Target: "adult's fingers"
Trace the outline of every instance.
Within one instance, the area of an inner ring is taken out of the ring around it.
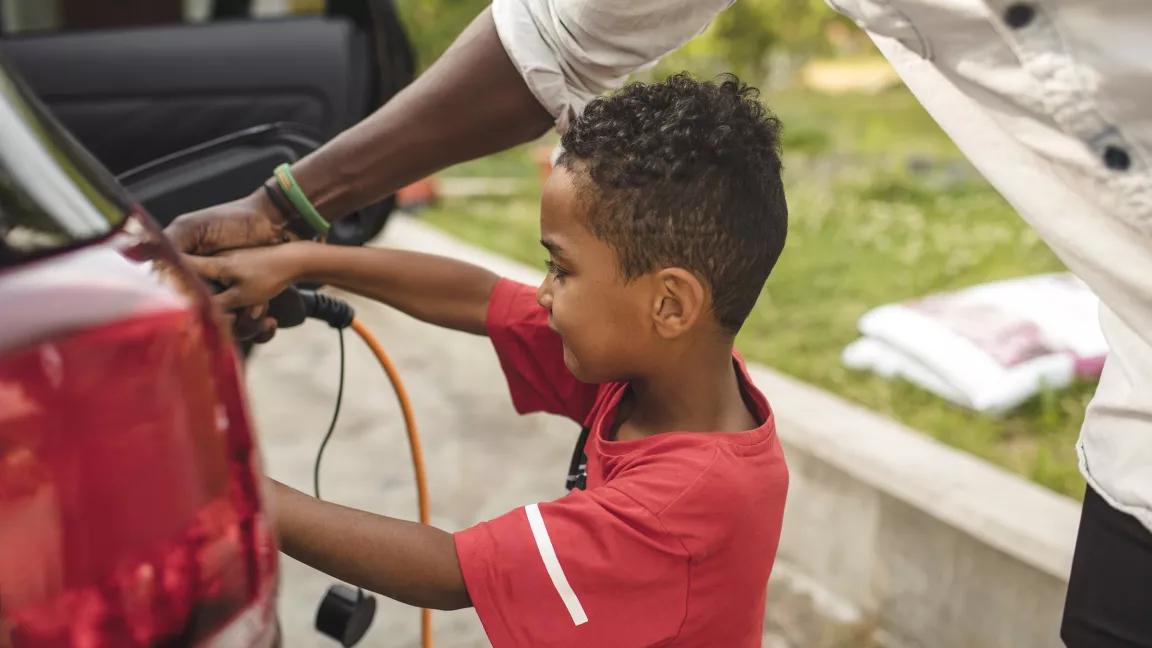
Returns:
[[[181,215],[165,228],[164,233],[181,252],[208,255],[227,250],[261,246],[285,242],[292,238],[273,219],[274,205],[263,205],[267,198],[261,190],[249,197]]]
[[[254,336],[253,341],[260,344],[270,341],[274,336],[277,330],[278,325],[275,319],[270,317],[265,317],[260,320],[259,327],[259,332]]]
[[[254,319],[248,316],[246,309],[231,312],[233,317],[232,331],[235,338],[241,341],[250,341],[264,333],[267,326],[262,319]]]
[[[200,249],[201,225],[192,220],[177,218],[164,229],[164,233],[175,248],[181,253],[206,252]]]

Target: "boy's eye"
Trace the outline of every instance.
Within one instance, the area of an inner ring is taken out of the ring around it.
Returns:
[[[546,259],[545,264],[547,271],[557,279],[561,279],[568,274],[564,269],[559,266],[551,259]]]

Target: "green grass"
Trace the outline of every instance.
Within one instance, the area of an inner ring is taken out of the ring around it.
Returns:
[[[1062,493],[1079,498],[1084,485],[1077,471],[1074,443],[1093,385],[1081,384],[1057,393],[1045,393],[1003,419],[978,415],[953,406],[906,383],[889,381],[843,368],[838,360],[843,347],[857,337],[856,322],[865,311],[879,304],[996,279],[1064,269],[1038,237],[976,173],[907,92],[900,88],[877,96],[826,97],[795,91],[766,98],[783,120],[787,191],[791,214],[788,244],[737,344],[748,357],[884,413],[942,441],[992,461]],[[538,244],[538,194],[530,193],[509,198],[449,201],[424,213],[428,221],[456,235],[524,262],[538,264],[545,257]],[[449,170],[446,175],[535,177],[529,147],[525,147]]]

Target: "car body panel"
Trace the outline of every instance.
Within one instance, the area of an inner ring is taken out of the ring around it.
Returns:
[[[247,409],[234,346],[202,283],[185,268],[158,228],[112,179],[49,115],[0,60],[0,646],[133,646],[172,645],[269,646],[277,642],[274,606],[278,555],[261,496],[260,460]]]

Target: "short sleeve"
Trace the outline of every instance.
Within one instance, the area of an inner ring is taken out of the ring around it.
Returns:
[[[514,405],[520,414],[542,411],[569,417],[582,425],[596,400],[598,385],[579,382],[568,370],[563,359],[563,346],[559,336],[548,327],[548,312],[537,304],[534,288],[503,278],[495,287],[489,302],[487,318],[487,331],[504,371]]]
[[[554,116],[559,130],[565,131],[570,112],[578,114],[589,100],[602,93],[620,87],[630,74],[653,63],[703,31],[717,14],[732,4],[734,0],[560,0],[493,0],[492,13],[498,34],[507,53],[540,103]]]
[[[574,492],[559,500],[521,508],[455,534],[457,553],[468,592],[494,648],[521,646],[651,646],[675,638],[686,615],[689,559],[679,541],[665,531],[657,518],[620,491],[609,487]]]

